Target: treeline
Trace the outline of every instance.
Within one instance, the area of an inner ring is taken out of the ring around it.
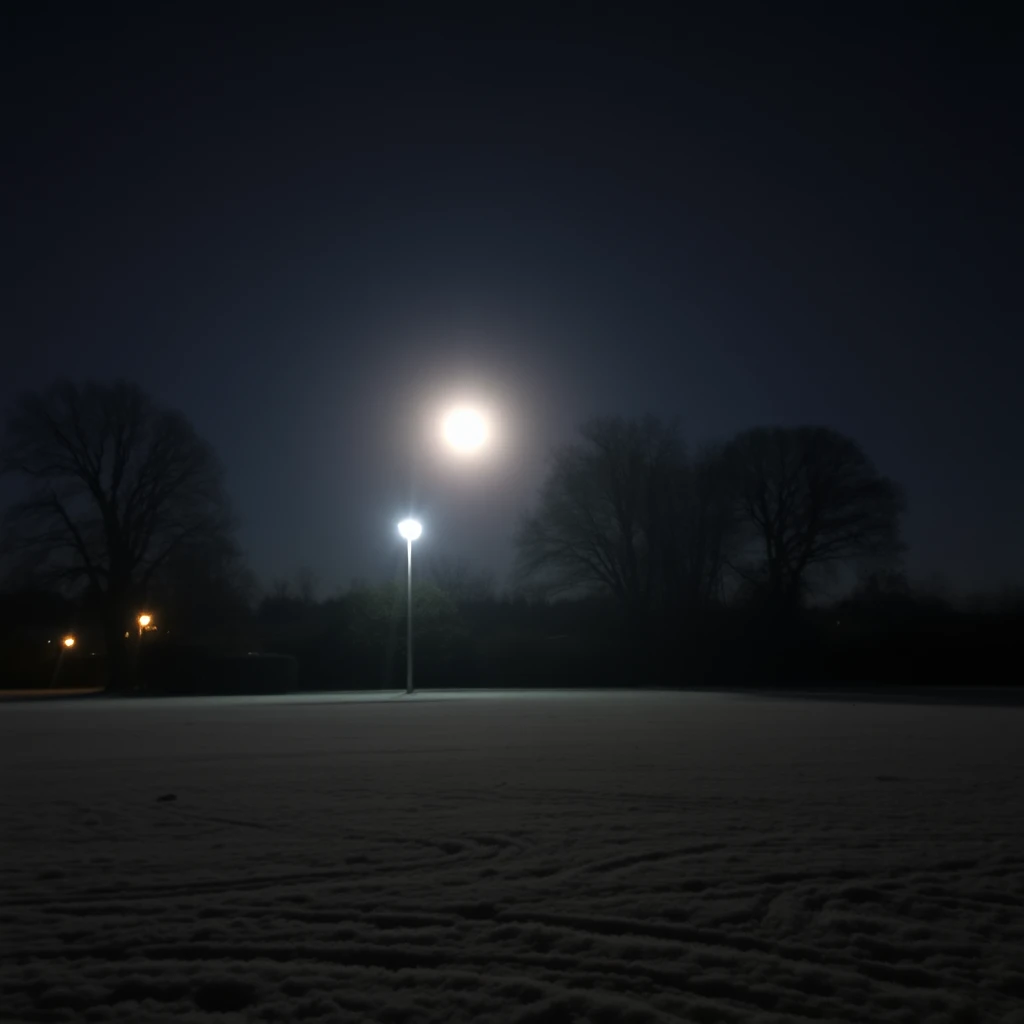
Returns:
[[[499,594],[464,566],[436,566],[424,565],[426,579],[414,585],[414,617],[417,684],[424,687],[565,687],[890,685],[1004,685],[1017,682],[1012,662],[1024,615],[1024,590],[957,604],[927,588],[914,589],[898,572],[877,570],[839,598],[800,607],[783,618],[754,601],[716,602],[691,623],[660,631],[644,628],[639,636],[617,600],[597,593],[553,600],[536,593]],[[374,587],[359,587],[321,601],[291,586],[261,600],[253,614],[253,634],[262,649],[289,654],[297,660],[303,685],[313,688],[398,689],[405,684],[404,583],[394,582]]]
[[[1024,604],[1015,594],[969,608],[911,588],[901,572],[903,496],[853,440],[825,427],[761,428],[697,451],[689,449],[673,424],[651,419],[600,418],[582,426],[578,441],[556,452],[544,485],[516,534],[516,579],[501,593],[484,577],[452,561],[425,562],[413,592],[417,681],[420,686],[607,686],[868,683],[996,683],[1005,681]],[[360,586],[320,599],[309,571],[260,593],[234,540],[235,525],[217,456],[181,415],[158,406],[131,383],[77,386],[62,381],[45,394],[25,396],[9,414],[0,452],[0,469],[25,481],[25,494],[5,514],[1,544],[5,581],[0,599],[0,685],[91,685],[170,692],[255,688],[392,689],[404,681],[404,581]],[[154,616],[145,628],[137,622],[141,608]]]
[[[844,684],[989,686],[1016,683],[1015,661],[1024,613],[1024,597],[1011,594],[962,606],[891,580],[870,579],[839,600],[803,608],[784,623],[766,617],[756,606],[721,604],[703,614],[699,627],[656,635],[639,647],[615,601],[595,595],[555,601],[485,592],[464,599],[427,580],[414,585],[416,676],[419,687],[811,686]],[[319,599],[286,587],[198,628],[181,628],[174,604],[153,605],[159,627],[143,636],[134,683],[151,692],[186,693],[308,689],[398,690],[405,684],[404,584],[388,583]],[[4,687],[100,687],[107,682],[101,625],[77,602],[33,590],[0,594],[0,669]],[[65,633],[77,636],[75,648],[64,652],[58,641]]]

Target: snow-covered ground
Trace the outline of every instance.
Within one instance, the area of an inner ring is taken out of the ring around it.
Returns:
[[[1024,1022],[1024,708],[913,705],[678,693],[533,693],[387,699],[279,698],[23,703],[0,706],[0,1020],[9,1021],[384,1021],[644,1022],[648,1021]]]

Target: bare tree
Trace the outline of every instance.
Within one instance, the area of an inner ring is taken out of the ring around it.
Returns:
[[[459,607],[480,603],[494,597],[495,591],[493,576],[485,571],[475,570],[466,560],[433,556],[428,558],[426,565],[427,576],[436,587],[447,595]]]
[[[321,589],[320,578],[308,564],[298,567],[294,575],[294,587],[298,600],[307,605],[311,605],[316,603]]]
[[[29,486],[29,495],[9,508],[4,520],[3,550],[7,556],[31,561],[53,582],[87,587],[98,597],[102,608],[112,687],[121,687],[128,681],[124,633],[133,614],[164,567],[192,545],[201,546],[230,533],[232,523],[223,486],[222,468],[209,445],[201,439],[183,416],[156,406],[137,386],[127,383],[76,385],[62,380],[44,394],[29,394],[19,399],[8,418],[0,453],[0,471],[21,477]]]
[[[582,427],[583,441],[558,451],[535,510],[523,519],[516,538],[521,572],[527,577],[544,580],[551,591],[604,591],[619,601],[634,624],[646,623],[656,609],[665,612],[711,599],[720,581],[730,526],[728,501],[714,493],[720,478],[713,455],[690,461],[674,426],[651,417],[640,420],[597,419]]]
[[[672,471],[663,475],[660,484],[664,492],[650,505],[650,549],[658,560],[662,590],[661,603],[666,609],[679,613],[707,608],[721,596],[724,572],[736,537],[736,521],[730,480],[719,449],[710,447],[697,455],[680,460]]]
[[[759,428],[742,433],[728,446],[727,455],[737,490],[740,516],[748,528],[756,552],[752,561],[732,563],[743,578],[763,591],[780,608],[795,607],[806,591],[810,572],[870,558],[885,559],[900,553],[900,519],[903,508],[902,494],[892,481],[880,475],[855,441],[824,426],[795,428]]]
[[[160,624],[183,642],[222,646],[236,643],[247,626],[257,589],[256,582],[237,545],[228,533],[195,539],[172,554],[152,579],[145,600],[158,611]]]

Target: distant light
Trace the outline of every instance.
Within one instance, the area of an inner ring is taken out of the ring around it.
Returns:
[[[457,452],[469,454],[478,450],[486,443],[489,433],[487,420],[479,410],[468,407],[459,407],[452,410],[444,417],[442,431],[446,441]]]
[[[409,541],[413,541],[419,538],[422,533],[422,524],[417,520],[411,518],[407,518],[398,524],[398,531],[403,538]]]
[[[65,648],[70,648],[74,646],[76,642],[75,636],[70,635],[63,637],[63,644]]]
[[[139,625],[145,628],[151,623],[152,619],[150,615],[145,613],[139,615],[138,620]]]

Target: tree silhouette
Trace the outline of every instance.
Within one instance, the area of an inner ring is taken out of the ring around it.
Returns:
[[[250,614],[256,592],[256,581],[231,537],[225,534],[211,536],[202,541],[198,538],[174,552],[155,575],[147,588],[146,603],[157,613],[160,626],[174,632],[172,637],[186,643],[225,647],[237,640]]]
[[[156,406],[136,385],[121,381],[109,385],[59,382],[46,393],[23,395],[9,415],[0,452],[0,471],[19,476],[29,484],[29,495],[9,508],[4,521],[4,554],[34,563],[39,573],[53,583],[87,587],[98,597],[104,622],[111,687],[124,687],[128,677],[124,631],[162,569],[192,546],[201,548],[230,533],[232,523],[224,491],[222,469],[210,446],[200,438],[182,415]]]
[[[731,512],[719,461],[713,454],[690,460],[674,427],[650,416],[641,420],[606,418],[591,421],[581,428],[582,441],[557,451],[536,509],[522,520],[516,539],[520,571],[525,577],[543,580],[550,592],[595,591],[609,593],[621,604],[634,626],[650,621],[653,611],[668,612],[709,602],[719,586],[731,530]]]
[[[426,559],[425,569],[427,578],[461,608],[495,599],[495,586],[493,576],[487,572],[474,569],[470,563],[463,559],[432,555]]]
[[[406,590],[403,582],[393,581],[382,585],[351,591],[344,600],[346,615],[345,641],[362,673],[370,680],[383,667],[382,686],[398,685],[394,673],[404,666],[406,644],[404,603]],[[454,600],[430,581],[418,580],[413,583],[413,621],[416,670],[420,678],[436,684],[464,650],[468,637],[465,623]]]
[[[744,564],[737,560],[733,565],[743,578],[761,589],[778,608],[791,608],[801,602],[812,570],[869,558],[888,558],[900,552],[900,519],[903,508],[902,494],[893,482],[880,475],[855,441],[823,426],[794,428],[757,428],[741,434],[729,444],[726,455],[737,491],[740,517],[747,526],[756,552],[752,561]]]

